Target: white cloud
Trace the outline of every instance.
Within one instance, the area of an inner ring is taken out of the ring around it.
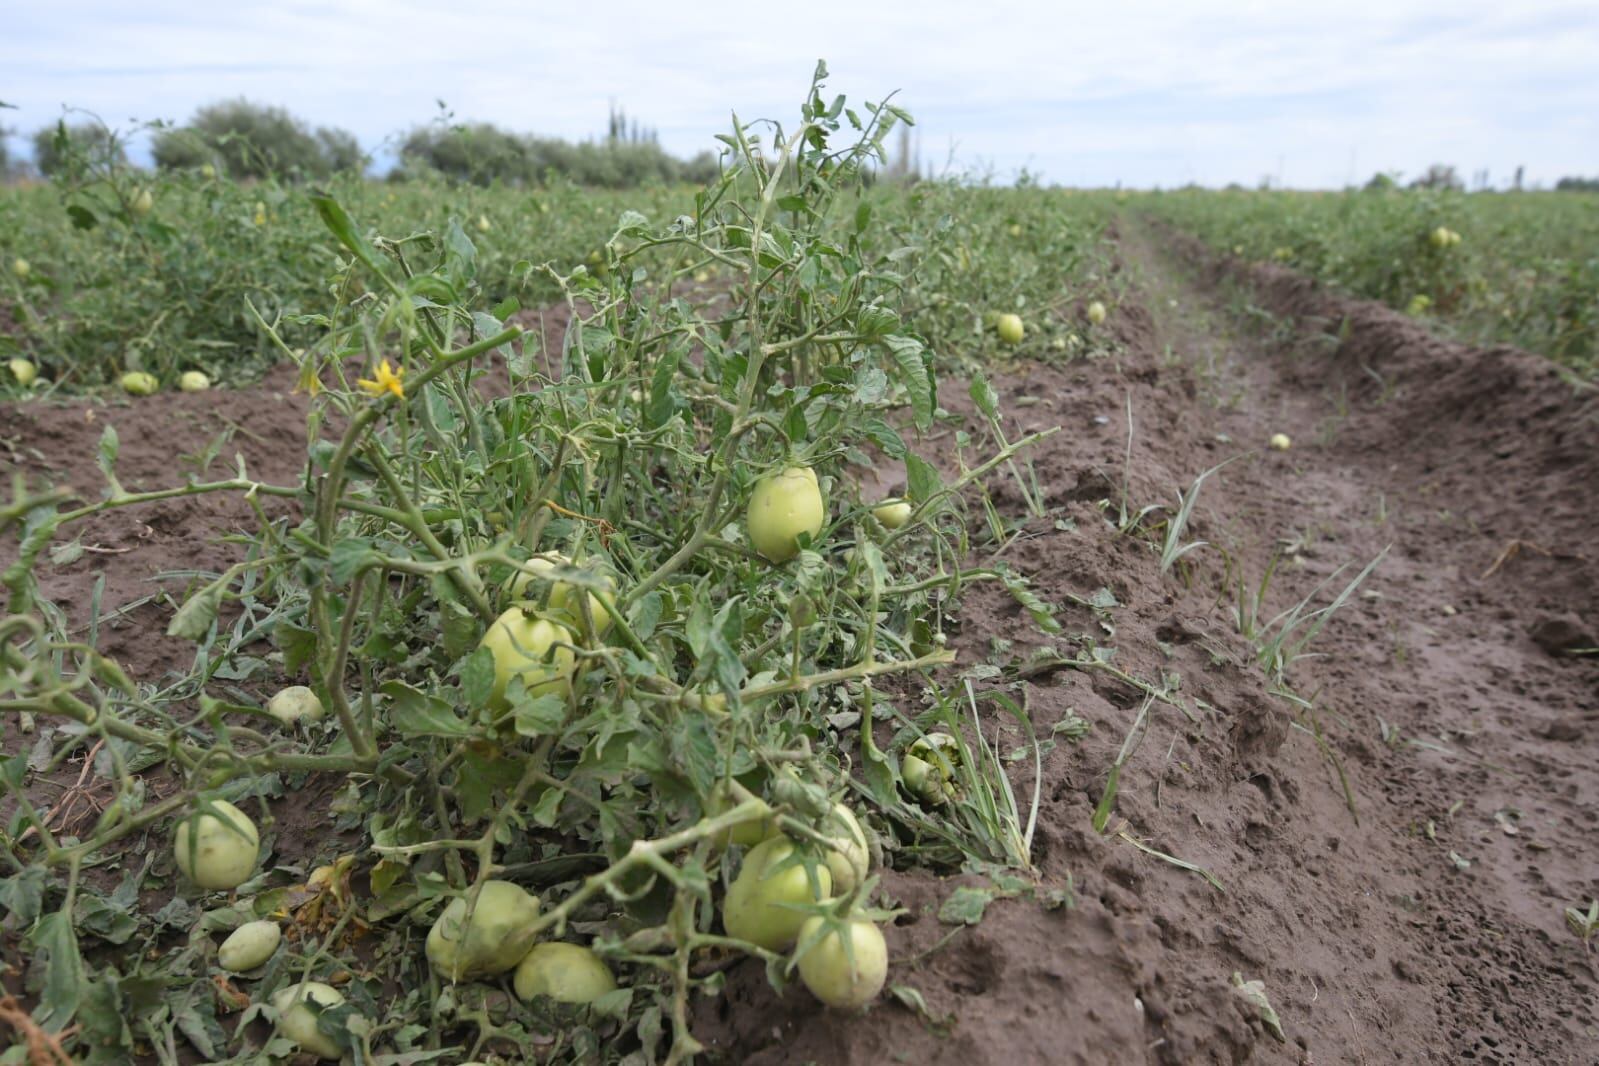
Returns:
[[[200,103],[240,95],[285,106],[314,123],[350,127],[369,145],[433,115],[441,97],[458,116],[572,138],[599,132],[611,99],[659,130],[667,147],[685,154],[710,145],[734,108],[743,117],[792,115],[816,57],[828,57],[832,90],[872,100],[894,88],[919,119],[923,152],[937,162],[953,143],[963,163],[987,162],[1004,175],[1025,165],[1053,180],[1100,183],[1250,182],[1280,169],[1292,184],[1332,185],[1383,167],[1415,172],[1437,160],[1505,175],[1522,162],[1536,180],[1599,170],[1599,11],[1589,3],[1371,0],[1326,5],[1180,0],[1086,4],[922,1],[889,5],[825,0],[782,6],[718,0],[699,3],[519,4],[504,0],[214,4],[153,0],[138,5],[91,0],[29,7],[0,42],[0,98],[21,107],[4,121],[27,132],[54,120],[63,104],[81,105],[118,124],[133,118],[183,119]]]

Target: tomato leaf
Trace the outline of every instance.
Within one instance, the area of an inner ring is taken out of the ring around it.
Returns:
[[[906,388],[916,426],[923,431],[931,427],[934,408],[935,388],[931,370],[923,355],[925,349],[919,340],[905,335],[888,335],[881,340],[893,357],[899,372],[899,379]]]
[[[987,906],[994,898],[994,892],[990,889],[968,886],[960,886],[942,904],[938,913],[939,920],[945,924],[958,925],[976,925],[982,919]]]
[[[280,621],[273,628],[273,641],[284,654],[284,672],[291,676],[298,675],[304,666],[313,661],[316,651],[316,636],[311,630]]]
[[[373,250],[363,235],[358,232],[353,221],[338,202],[326,194],[315,194],[310,198],[324,224],[347,250],[354,254],[358,260],[387,281],[387,277]]]
[[[59,1032],[70,1024],[78,1009],[86,977],[71,914],[62,910],[42,916],[35,926],[30,938],[35,950],[46,955],[45,981],[39,996],[39,1006],[34,1016],[48,1032]]]
[[[215,621],[221,602],[223,587],[220,581],[209,583],[189,598],[174,616],[167,630],[167,635],[198,642],[204,639]]]
[[[114,467],[119,455],[120,447],[119,436],[114,426],[108,423],[101,435],[97,451],[97,464],[108,484],[111,498],[121,497],[126,494],[115,474]]]
[[[990,383],[981,373],[976,373],[971,381],[969,392],[974,403],[987,420],[996,421],[999,417],[999,396]]]
[[[647,407],[645,411],[646,425],[652,429],[659,428],[670,419],[676,407],[676,401],[672,387],[677,375],[684,350],[681,346],[673,346],[664,353],[656,364],[650,387]]]
[[[515,728],[520,735],[532,737],[558,733],[566,719],[566,703],[561,697],[552,693],[532,698],[527,697],[524,689],[518,692],[520,680],[514,678],[507,692],[512,698]]]
[[[463,738],[476,734],[471,724],[458,717],[449,703],[441,698],[426,694],[397,680],[391,680],[380,686],[379,691],[390,699],[389,722],[404,737],[433,736],[449,738]]]
[[[935,496],[942,488],[942,482],[936,469],[916,454],[910,452],[905,458],[907,469],[907,493],[912,502],[919,504],[923,503]]]
[[[480,707],[488,704],[493,691],[495,668],[493,652],[490,648],[480,646],[464,660],[461,671],[463,694],[468,705]]]
[[[381,558],[368,540],[356,538],[347,538],[336,543],[330,554],[330,572],[334,581],[339,584],[345,584],[354,579],[358,572],[372,564],[374,560]]]

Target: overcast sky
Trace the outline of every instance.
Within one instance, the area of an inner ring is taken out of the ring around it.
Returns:
[[[184,120],[200,104],[237,95],[286,107],[312,123],[347,127],[381,158],[392,135],[434,116],[442,98],[458,117],[575,139],[602,132],[611,100],[656,129],[667,149],[684,155],[711,146],[736,108],[741,117],[793,116],[816,58],[827,58],[834,92],[875,101],[891,90],[917,117],[923,159],[1012,177],[1024,167],[1055,183],[1097,185],[1254,184],[1266,175],[1296,186],[1339,186],[1380,169],[1416,174],[1432,162],[1453,162],[1465,176],[1486,167],[1497,185],[1524,163],[1529,182],[1599,171],[1599,3],[1552,0],[1346,0],[1340,3],[1155,0],[1035,3],[928,0],[890,4],[859,0],[514,3],[509,0],[366,0],[199,2],[192,0],[15,0],[0,36],[0,99],[19,108],[0,112],[0,123],[25,133],[55,121],[64,105],[90,109],[115,126],[148,119]]]

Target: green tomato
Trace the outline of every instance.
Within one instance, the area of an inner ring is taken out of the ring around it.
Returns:
[[[614,990],[616,982],[606,963],[590,949],[569,943],[546,942],[535,945],[517,966],[513,984],[516,995],[525,1002],[540,996],[546,996],[558,1002],[572,1004],[587,1004]]]
[[[226,823],[211,813],[201,813],[186,819],[178,825],[174,838],[174,854],[177,865],[185,877],[198,887],[209,890],[232,889],[247,880],[255,868],[259,853],[259,833],[252,820],[236,807],[224,801],[213,801],[210,806],[226,817]]]
[[[870,852],[864,832],[852,810],[842,803],[835,803],[820,831],[835,842],[835,847],[826,854],[826,861],[832,880],[834,892],[841,895],[851,891],[868,875],[870,864]]]
[[[887,500],[873,507],[872,514],[886,529],[895,530],[904,526],[913,512],[913,507],[910,502],[902,500]]]
[[[785,904],[813,904],[831,896],[832,874],[825,863],[814,867],[815,885],[805,865],[795,855],[795,845],[785,837],[778,836],[767,840],[750,850],[745,857],[744,864],[723,902],[723,924],[729,935],[772,951],[783,951],[792,946],[807,915]]]
[[[521,565],[521,570],[510,579],[509,594],[515,599],[523,599],[528,588],[538,578],[548,579],[548,575],[559,565],[572,565],[572,561],[559,552],[546,552],[533,556]],[[547,583],[548,590],[547,604],[551,611],[559,612],[571,620],[575,626],[582,621],[574,596],[577,587],[568,582],[556,581]],[[588,597],[589,614],[593,620],[597,636],[603,635],[610,627],[613,620],[600,596],[590,591]],[[607,590],[604,597],[614,600],[615,584],[608,576],[599,575]]]
[[[120,387],[128,394],[138,396],[146,396],[154,394],[159,388],[159,383],[155,376],[147,372],[131,371],[123,374],[119,380]]]
[[[563,626],[542,618],[531,617],[519,606],[514,606],[500,615],[480,642],[480,646],[489,648],[493,656],[495,671],[490,703],[494,709],[503,709],[508,705],[504,695],[512,677],[521,677],[529,695],[535,697],[548,693],[564,696],[570,689],[571,678],[575,668],[575,655],[570,645],[574,640],[573,634]]]
[[[514,883],[500,880],[490,880],[483,883],[468,921],[468,898],[459,897],[451,901],[435,922],[426,939],[426,954],[431,964],[444,976],[454,981],[503,973],[514,969],[527,954],[536,939],[531,926],[538,916],[540,907],[539,899]]]
[[[1086,315],[1090,323],[1097,326],[1103,323],[1107,316],[1107,310],[1105,306],[1101,301],[1095,300],[1090,303],[1086,310]]]
[[[283,935],[277,923],[269,920],[259,920],[246,923],[238,927],[223,942],[218,949],[217,961],[222,968],[231,972],[240,973],[255,969],[265,963],[275,952]]]
[[[20,386],[26,387],[31,386],[37,377],[37,368],[31,361],[23,358],[14,358],[9,361],[8,368]]]
[[[211,383],[209,377],[201,371],[193,370],[184,372],[179,378],[179,389],[184,392],[197,392],[209,390]]]
[[[1269,440],[1269,447],[1274,450],[1283,451],[1289,450],[1291,446],[1291,440],[1289,436],[1283,433],[1276,433],[1271,436]]]
[[[154,205],[153,193],[147,188],[142,188],[131,202],[131,209],[134,214],[141,217],[149,214]]]
[[[886,981],[888,960],[886,942],[882,933],[874,923],[863,919],[848,919],[841,927],[827,928],[823,916],[811,916],[804,921],[799,934],[802,951],[798,958],[797,966],[804,984],[818,999],[829,1006],[852,1010],[862,1008],[879,994]],[[849,950],[844,949],[848,937]]]
[[[750,849],[776,834],[776,822],[767,809],[768,813],[738,822],[712,839],[717,848],[725,848],[731,843]],[[728,794],[729,790],[718,784],[711,794],[707,813],[713,817],[736,805]]]
[[[957,739],[947,733],[935,732],[917,740],[901,762],[901,777],[908,791],[921,800],[933,806],[942,805],[959,792],[956,770],[961,760],[961,748]]]
[[[268,713],[286,727],[292,727],[299,723],[314,724],[322,719],[326,712],[322,703],[313,690],[305,686],[290,686],[276,693],[268,702],[266,708]]]
[[[1445,227],[1439,226],[1430,233],[1429,240],[1432,246],[1441,249],[1450,246],[1450,231]]]
[[[17,257],[13,260],[12,267],[12,271],[15,276],[20,279],[26,279],[31,272],[31,265],[27,259],[21,257]]]
[[[1021,343],[1025,333],[1025,328],[1021,317],[1013,313],[999,315],[996,326],[1000,338],[1005,344],[1014,345]]]
[[[815,538],[824,526],[827,513],[815,472],[809,467],[793,467],[759,481],[752,492],[747,513],[748,532],[753,548],[771,562],[780,563],[790,560],[799,552],[798,536],[803,533]]]
[[[308,1003],[322,1010],[342,1005],[346,998],[331,986],[318,982],[306,982],[302,985],[290,985],[274,995],[273,1006],[279,1015],[278,1029],[283,1035],[307,1052],[324,1059],[336,1060],[342,1057],[343,1051],[331,1036],[321,1031],[316,1022],[321,1010],[314,1010]]]

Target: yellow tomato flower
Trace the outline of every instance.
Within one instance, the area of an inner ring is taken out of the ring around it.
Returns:
[[[398,370],[392,369],[388,360],[384,359],[376,370],[376,380],[358,379],[357,385],[374,397],[380,397],[386,392],[403,399],[404,391],[402,378],[405,372],[403,367]]]

